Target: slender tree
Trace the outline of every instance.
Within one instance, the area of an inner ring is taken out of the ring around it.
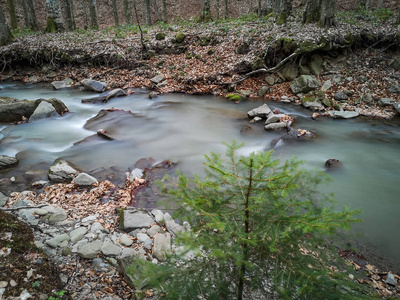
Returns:
[[[90,27],[97,30],[98,28],[98,24],[97,9],[96,0],[89,0],[89,4],[90,20]]]
[[[10,23],[11,29],[17,29],[18,25],[17,22],[17,18],[15,10],[15,4],[14,0],[8,0],[8,7],[10,18]]]
[[[276,19],[276,23],[280,25],[285,24],[288,18],[292,11],[292,0],[272,0],[272,8],[274,15]]]
[[[220,19],[220,1],[218,0],[216,0],[216,6],[215,4],[216,11],[216,15],[217,19]]]
[[[76,29],[76,25],[74,15],[73,0],[63,0],[64,7],[65,13],[65,17],[66,17],[65,21],[66,27],[67,30],[72,31]]]
[[[117,4],[116,0],[112,0],[112,8],[114,19],[115,26],[119,27],[119,22],[118,13]]]
[[[224,0],[224,18],[227,19],[229,18],[228,4],[228,0]]]
[[[164,22],[168,22],[167,9],[167,0],[162,0],[162,4],[163,20]]]
[[[157,2],[158,1],[154,0],[153,1],[154,12],[158,21],[162,19],[161,18],[157,3]]]
[[[272,1],[270,0],[266,0],[266,13],[267,15],[271,13],[272,11]]]
[[[303,23],[307,24],[308,23],[317,22],[321,26],[326,27],[330,27],[335,25],[335,14],[336,0],[307,0],[305,9],[303,13]]]
[[[202,6],[200,20],[201,21],[207,22],[211,20],[212,18],[211,11],[211,7],[210,0],[203,0],[202,2]]]
[[[258,6],[257,13],[260,17],[262,14],[262,0],[258,0]]]
[[[81,0],[81,6],[84,18],[84,22],[85,26],[84,24],[85,30],[88,26],[88,22],[89,24],[87,10],[85,0]]]
[[[129,0],[124,0],[123,3],[124,10],[124,14],[125,24],[127,25],[131,25],[132,23],[131,13],[130,2]]]
[[[146,18],[146,22],[148,26],[152,25],[151,12],[151,4],[150,0],[143,0],[143,16]]]
[[[8,44],[12,42],[13,40],[13,36],[7,23],[1,7],[0,5],[0,46]]]
[[[36,16],[36,12],[33,0],[21,0],[22,5],[24,13],[25,27],[30,30],[33,31],[38,31],[39,29],[37,20]]]
[[[47,21],[46,24],[45,32],[50,32],[52,33],[65,30],[64,29],[63,18],[62,19],[61,5],[60,0],[46,0]]]
[[[397,16],[396,23],[399,24],[400,24],[400,2],[397,10],[398,11]]]

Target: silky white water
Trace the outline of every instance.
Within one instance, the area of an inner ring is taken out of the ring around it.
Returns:
[[[136,161],[142,158],[152,157],[157,161],[170,160],[178,162],[178,168],[187,174],[202,173],[203,154],[211,152],[225,152],[222,142],[230,143],[234,139],[245,144],[242,153],[269,150],[271,140],[280,136],[282,132],[266,132],[261,124],[250,125],[245,115],[247,111],[262,104],[262,101],[252,100],[237,104],[221,98],[209,96],[191,96],[180,94],[168,94],[149,100],[146,90],[136,90],[134,94],[125,97],[115,98],[104,104],[82,104],[81,99],[96,95],[78,89],[52,90],[49,85],[23,85],[16,83],[1,83],[0,96],[8,96],[20,99],[57,98],[65,103],[71,112],[61,116],[19,125],[0,125],[0,155],[18,156],[20,162],[18,167],[0,172],[0,180],[16,176],[17,182],[24,180],[28,171],[33,170],[43,171],[41,176],[45,175],[50,165],[58,158],[66,159],[88,173],[102,167],[123,173],[133,168]],[[400,140],[399,121],[386,122],[381,120],[336,120],[328,119],[310,120],[311,112],[300,107],[286,104],[268,103],[271,108],[276,108],[296,117],[294,127],[310,130],[318,134],[318,138],[312,142],[287,145],[275,149],[275,155],[283,160],[296,156],[303,161],[306,169],[324,169],[324,162],[330,158],[339,159],[343,164],[343,169],[330,173],[334,180],[322,190],[335,194],[336,201],[341,205],[347,205],[352,209],[361,209],[363,222],[353,227],[354,236],[375,247],[384,254],[399,259],[400,239],[396,231],[400,226],[400,161],[398,157],[400,150]],[[111,114],[107,120],[95,121],[85,130],[85,123],[100,111],[112,107],[133,112]],[[106,129],[115,140],[111,141],[97,137],[78,144],[74,144],[96,133],[100,129]]]

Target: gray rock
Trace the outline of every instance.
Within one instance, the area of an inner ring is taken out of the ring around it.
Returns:
[[[267,76],[266,75],[265,80],[267,83],[268,84],[271,86],[275,84],[275,78],[272,76]]]
[[[309,64],[310,69],[313,74],[315,75],[319,75],[322,73],[323,69],[322,65],[323,63],[323,59],[319,54],[315,54],[311,56],[311,61]]]
[[[106,88],[107,87],[106,83],[97,81],[95,80],[88,79],[84,79],[81,83],[83,86],[85,90],[87,90],[97,92],[103,92]]]
[[[343,165],[342,164],[338,159],[328,159],[325,163],[325,167],[329,169],[334,169],[339,168]]]
[[[82,99],[81,102],[84,103],[105,103],[109,100],[116,97],[126,96],[126,94],[122,89],[118,88],[110,91],[107,91],[95,97],[87,98]]]
[[[262,86],[258,92],[257,95],[260,97],[264,97],[267,92],[269,91],[269,87],[265,86]]]
[[[36,218],[33,214],[35,210],[36,209],[20,209],[18,212],[19,217],[21,217],[23,219],[28,221],[35,220]]]
[[[101,223],[97,222],[95,222],[91,225],[90,230],[90,232],[95,233],[99,233],[103,232],[105,233],[109,233],[109,231],[102,226]]]
[[[270,108],[269,108],[267,104],[263,104],[262,106],[255,108],[247,112],[247,116],[252,119],[256,117],[267,118],[272,114],[272,112]]]
[[[70,78],[66,78],[65,80],[61,81],[55,81],[51,82],[51,86],[56,90],[62,89],[64,88],[68,88],[72,86],[73,82],[74,81]]]
[[[332,83],[331,80],[327,80],[327,82],[326,80],[321,88],[321,91],[325,92],[331,88],[332,87]]]
[[[394,83],[389,87],[388,92],[391,93],[400,93],[400,86],[398,84]]]
[[[55,248],[61,243],[64,241],[66,241],[70,238],[68,234],[62,234],[48,240],[46,240],[46,244],[51,247],[54,248]]]
[[[275,130],[286,129],[288,128],[288,124],[285,122],[281,122],[277,123],[272,123],[264,126],[265,130]]]
[[[39,209],[35,209],[34,212],[36,214],[40,216],[44,216],[48,214],[48,211],[47,210],[42,208],[37,208]]]
[[[318,80],[317,77],[309,75],[301,75],[301,76],[293,81],[290,86],[291,89],[294,94],[302,93],[306,93],[316,89],[319,88],[320,85]]]
[[[80,227],[70,232],[70,238],[71,242],[75,244],[76,243],[82,239],[84,239],[83,238],[87,232],[88,231],[87,228],[83,227]]]
[[[121,234],[120,241],[121,245],[125,246],[129,246],[128,247],[132,245],[133,243],[132,238],[131,240],[127,234],[123,234],[122,236]]]
[[[122,251],[121,247],[118,246],[108,240],[106,240],[103,244],[101,248],[102,253],[107,256],[116,257],[120,255]]]
[[[172,253],[171,246],[171,235],[168,233],[159,233],[154,237],[153,257],[157,259],[158,261],[162,262],[166,261],[168,256]]]
[[[304,103],[303,101],[303,106],[312,110],[317,110],[323,107],[323,104],[317,101],[305,101]]]
[[[50,216],[48,220],[50,224],[54,224],[61,221],[65,220],[67,218],[67,214],[65,210],[60,207],[56,207],[54,210],[54,211]]]
[[[346,93],[341,92],[337,92],[336,94],[335,92],[334,98],[335,100],[340,101],[347,101],[348,99],[348,95],[344,94]]]
[[[138,242],[142,242],[143,243],[147,240],[151,238],[145,233],[141,233],[141,232],[137,234],[137,236]]]
[[[397,285],[397,281],[395,277],[392,273],[389,273],[387,276],[387,280],[386,278],[385,282],[390,285],[395,286]]]
[[[343,75],[339,74],[334,74],[336,75],[332,75],[331,79],[333,83],[337,84],[341,84],[340,85],[344,83],[345,81],[345,77]]]
[[[157,75],[155,76],[149,80],[155,84],[159,84],[160,83],[165,79],[164,75]]]
[[[119,224],[121,228],[122,229],[128,232],[133,230],[135,229],[148,227],[154,223],[154,219],[146,212],[135,210],[131,210],[125,209],[123,212],[123,219],[122,217],[123,222]]]
[[[288,81],[292,81],[293,80],[298,76],[299,72],[297,65],[291,63],[287,63],[281,71],[282,76]]]
[[[151,264],[151,262],[147,262],[144,260],[144,256],[134,255],[128,255],[130,256],[121,257],[117,258],[118,264],[118,269],[119,273],[123,275],[125,280],[131,288],[135,290],[139,290],[143,288],[149,284],[150,280],[147,269],[147,263]]]
[[[164,223],[165,219],[164,218],[164,214],[161,210],[155,209],[154,208],[151,212],[154,216],[156,222],[159,223]]]
[[[0,207],[4,206],[8,200],[8,197],[6,196],[1,192],[0,193]]]
[[[332,111],[334,112],[329,112],[332,114],[333,118],[340,119],[345,119],[354,118],[359,116],[359,112],[353,111]]]
[[[54,107],[51,103],[44,101],[42,101],[37,107],[31,116],[30,115],[29,121],[33,121],[51,117],[54,116],[58,116],[58,114]]]
[[[175,220],[169,219],[171,220],[166,220],[165,224],[167,229],[174,234],[177,235],[177,234],[185,231],[185,228],[179,224],[174,221]],[[169,215],[167,212],[165,215]]]
[[[400,102],[397,102],[393,104],[393,106],[394,108],[398,115],[399,113],[400,115]]]
[[[0,155],[0,170],[5,169],[11,168],[16,166],[17,164],[18,166],[19,161],[17,158],[9,156],[4,155]]]
[[[142,178],[143,176],[143,170],[138,168],[136,168],[129,174],[129,178],[131,182],[136,178]]]
[[[56,160],[50,168],[48,174],[48,178],[53,181],[56,182],[68,182],[68,183],[72,181],[74,177],[78,175],[78,171],[73,168],[67,161],[63,160]]]
[[[97,179],[85,173],[81,173],[71,181],[79,186],[90,186],[93,184],[98,182]]]
[[[371,94],[367,93],[368,94],[364,94],[361,98],[361,101],[366,103],[369,104],[373,102],[374,102],[373,96]]]
[[[155,234],[159,232],[161,228],[159,225],[154,225],[149,229],[147,231],[147,235],[148,235],[153,238]]]
[[[99,240],[96,240],[96,241],[82,245],[83,246],[79,247],[77,253],[83,258],[92,259],[96,257],[99,253],[103,245],[103,242]]]
[[[391,98],[381,98],[379,101],[379,105],[382,106],[390,106],[394,104],[394,100]]]
[[[265,124],[266,125],[273,123],[279,122],[281,118],[287,116],[284,114],[273,114],[269,116],[266,121]]]

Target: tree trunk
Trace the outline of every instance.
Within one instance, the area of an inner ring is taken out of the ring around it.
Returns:
[[[216,10],[216,15],[217,19],[220,19],[220,1],[218,0],[216,0],[216,8],[215,6]]]
[[[8,6],[10,18],[10,25],[12,29],[17,29],[18,25],[17,24],[17,18],[15,10],[15,5],[14,0],[8,0]]]
[[[132,25],[132,20],[130,10],[131,12],[130,5],[130,0],[124,0],[123,2],[124,10],[124,14],[125,24],[128,25]]]
[[[1,7],[0,5],[0,46],[2,46],[11,43],[13,40],[13,36],[7,23]]]
[[[211,9],[210,0],[203,0],[202,3],[202,7],[200,20],[206,22],[210,21],[212,18],[211,13]]]
[[[399,4],[398,8],[397,12],[398,11],[396,23],[399,24],[400,24],[400,4]]]
[[[368,10],[369,8],[369,0],[357,0],[358,7],[362,9]]]
[[[378,4],[377,8],[380,9],[383,7],[383,0],[379,0],[378,3]]]
[[[81,0],[81,6],[84,18],[84,25],[85,23],[84,28],[87,29],[88,27],[88,16],[86,7],[85,0]]]
[[[163,21],[167,23],[168,22],[167,11],[167,0],[162,0],[162,5],[163,17]]]
[[[258,0],[258,7],[257,12],[258,16],[261,16],[262,14],[262,6],[261,1],[263,0]]]
[[[142,22],[144,22],[144,20],[146,20],[146,24],[150,26],[151,24],[152,26],[151,13],[151,5],[150,0],[143,0],[143,18]]]
[[[72,31],[76,29],[76,25],[74,15],[73,4],[73,0],[64,0],[64,7],[66,20],[65,21],[66,25],[66,29],[69,31]]]
[[[335,26],[335,16],[336,0],[321,0],[320,14],[319,25],[323,27],[330,27]]]
[[[285,24],[288,18],[292,11],[292,0],[272,0],[272,7],[274,15],[276,19],[276,23],[279,25]]]
[[[61,5],[60,0],[46,0],[47,21],[46,24],[45,32],[49,32],[52,33],[62,31],[64,31],[63,19],[62,18]]]
[[[116,0],[112,0],[112,9],[114,18],[115,26],[118,27],[119,25],[118,12]]]
[[[320,4],[321,0],[307,0],[304,12],[303,13],[303,24],[307,24],[315,22],[319,22],[320,18]]]
[[[229,15],[228,8],[228,0],[224,0],[224,18],[227,19],[228,19]]]
[[[39,30],[36,16],[34,3],[33,0],[21,0],[22,4],[24,13],[25,25],[26,28],[32,31],[37,31]]]
[[[97,13],[96,0],[89,0],[89,4],[90,20],[90,27],[93,29],[97,30],[98,28],[98,22]]]
[[[266,0],[266,15],[269,15],[272,11],[272,5],[271,0]]]
[[[154,11],[158,22],[159,21],[161,20],[161,18],[158,7],[157,2],[156,0],[153,0]]]

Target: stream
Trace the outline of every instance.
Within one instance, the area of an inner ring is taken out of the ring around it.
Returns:
[[[0,191],[9,195],[9,186],[14,186],[14,190],[22,189],[26,184],[39,180],[46,180],[48,167],[58,158],[64,158],[95,177],[99,170],[112,170],[116,174],[114,179],[123,182],[126,171],[134,169],[135,162],[142,158],[152,157],[156,162],[170,160],[178,163],[177,168],[189,175],[196,173],[202,174],[204,154],[226,151],[223,142],[230,143],[233,139],[246,144],[241,153],[269,150],[271,141],[283,132],[266,132],[261,123],[249,124],[246,112],[262,104],[262,100],[250,100],[237,104],[223,98],[211,96],[193,96],[181,94],[166,94],[150,100],[146,90],[136,89],[134,94],[113,99],[103,104],[82,104],[81,99],[97,95],[74,88],[54,91],[49,84],[28,85],[12,82],[2,82],[0,86],[0,96],[8,96],[20,99],[57,98],[65,103],[70,112],[65,115],[18,125],[0,125],[0,155],[17,156],[21,163],[15,168],[0,171]],[[400,263],[400,239],[395,231],[400,227],[400,161],[398,157],[400,150],[400,118],[391,121],[362,119],[336,120],[323,118],[312,121],[310,111],[298,106],[268,102],[271,109],[276,108],[295,117],[294,128],[306,129],[317,133],[318,137],[315,141],[282,146],[275,149],[275,156],[285,160],[295,156],[305,161],[304,168],[323,170],[325,161],[330,158],[340,159],[344,168],[330,173],[334,180],[327,186],[322,188],[324,192],[333,193],[339,205],[362,210],[360,217],[364,222],[354,225],[351,231],[351,238],[360,240]],[[90,126],[84,125],[101,110],[113,107],[133,112],[130,114],[118,114],[101,122],[92,122]],[[110,141],[96,136],[85,139],[96,134],[98,129],[105,129],[116,140]],[[156,200],[141,205],[151,208],[158,206]],[[8,179],[14,176],[16,180],[12,185]]]

